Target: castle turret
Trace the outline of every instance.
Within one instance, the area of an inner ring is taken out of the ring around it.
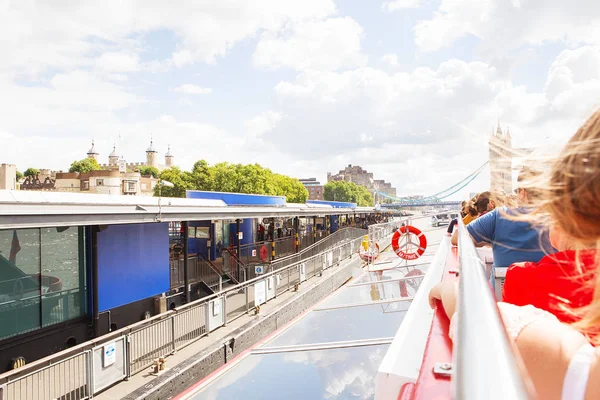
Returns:
[[[490,189],[496,191],[507,194],[512,193],[512,148],[511,137],[508,128],[506,134],[502,133],[499,121],[496,132],[491,135],[489,139],[489,155],[490,177]]]
[[[119,156],[117,152],[116,151],[116,144],[113,145],[113,150],[109,155],[108,160],[109,158],[109,166],[117,166],[119,160]]]
[[[172,167],[173,165],[174,156],[171,153],[170,149],[170,145],[169,144],[167,153],[165,155],[165,166],[168,168]]]
[[[92,145],[88,152],[87,153],[87,157],[96,161],[98,161],[98,158],[99,154],[95,149],[94,139],[93,141],[92,139]]]
[[[149,166],[158,168],[158,162],[157,157],[158,153],[154,148],[152,138],[150,144],[150,145],[146,151],[146,165]]]

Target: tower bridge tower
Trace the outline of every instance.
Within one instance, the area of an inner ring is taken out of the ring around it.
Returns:
[[[498,126],[495,132],[493,130],[489,140],[489,151],[490,181],[490,189],[494,191],[504,192],[506,194],[512,193],[512,161],[513,157],[512,140],[508,127],[505,134],[503,133],[498,122]]]

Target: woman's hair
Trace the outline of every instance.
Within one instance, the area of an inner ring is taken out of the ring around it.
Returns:
[[[474,204],[474,208],[476,209],[478,214],[480,214],[488,211],[488,206],[490,201],[491,193],[487,191],[478,194]]]
[[[549,178],[545,188],[540,188],[540,195],[543,199],[538,210],[549,215],[555,224],[567,235],[577,243],[579,248],[595,248],[600,255],[600,110],[598,110],[583,124],[563,149],[561,153],[552,164]],[[587,332],[600,330],[600,278],[600,260],[596,260],[597,266],[594,299],[590,305],[583,309],[583,319],[575,325]]]

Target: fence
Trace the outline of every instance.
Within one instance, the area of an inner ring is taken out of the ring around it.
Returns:
[[[345,241],[321,253],[306,256],[297,261],[289,260],[288,264],[213,295],[187,304],[165,313],[116,331],[102,337],[45,358],[4,374],[0,375],[0,399],[22,400],[55,399],[83,399],[90,398],[101,389],[120,381],[149,367],[156,359],[170,354],[229,322],[241,317],[257,306],[278,296],[304,281],[339,263],[345,258],[351,257],[359,248],[362,238],[351,238],[352,232],[337,235],[337,240]],[[355,230],[354,235],[365,233],[361,230]]]
[[[214,291],[220,290],[222,286],[222,281],[220,272],[211,262],[207,260],[201,255],[188,256],[188,275],[189,283],[195,283],[199,281],[202,281]],[[185,284],[184,273],[184,259],[170,259],[170,275],[171,289],[179,288]]]

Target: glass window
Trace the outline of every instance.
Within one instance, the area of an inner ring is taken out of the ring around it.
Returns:
[[[0,322],[0,339],[23,333],[82,316],[87,312],[86,293],[84,235],[82,227],[58,228],[0,230]]]
[[[97,179],[96,182],[96,186],[103,186],[104,182],[104,180],[102,179]]]
[[[192,395],[190,399],[235,399],[240,398],[249,399],[276,399],[283,398],[291,400],[318,399],[372,399],[375,394],[375,386],[377,370],[389,346],[385,345],[359,347],[259,355],[250,355],[230,370],[218,377],[209,385],[201,391]]]

